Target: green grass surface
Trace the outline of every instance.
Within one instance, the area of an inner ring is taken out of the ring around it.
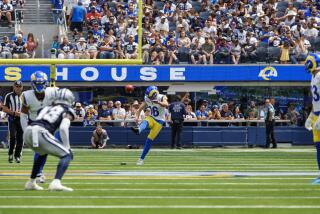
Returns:
[[[315,156],[315,150],[311,147],[296,147],[288,149],[267,150],[259,149],[231,149],[167,150],[153,149],[147,158],[144,166],[138,167],[134,165],[139,156],[141,150],[75,150],[74,158],[63,181],[65,185],[74,188],[75,192],[24,191],[23,187],[29,176],[32,165],[33,153],[29,150],[24,150],[22,164],[8,164],[5,150],[0,150],[0,214],[11,213],[19,214],[38,213],[109,213],[126,214],[131,213],[174,214],[222,213],[226,214],[233,213],[249,214],[254,213],[319,213],[320,207],[320,185],[310,185],[317,172]],[[49,156],[45,169],[48,183],[41,185],[46,188],[54,174],[58,159]],[[214,171],[219,173],[211,176],[175,176],[174,172],[203,172]],[[172,172],[171,176],[139,176],[144,172]],[[96,172],[126,172],[127,175],[110,176],[96,173]],[[258,172],[255,176],[230,176],[238,173]],[[282,175],[287,172],[296,173],[296,175]],[[123,161],[127,165],[120,165]]]

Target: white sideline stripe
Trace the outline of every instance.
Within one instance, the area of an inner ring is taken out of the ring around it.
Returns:
[[[168,192],[183,191],[187,192],[202,191],[226,191],[230,192],[235,191],[259,192],[265,191],[267,192],[288,191],[319,191],[319,189],[313,188],[271,188],[273,189],[265,188],[254,189],[242,188],[232,188],[228,189],[224,188],[211,188],[213,189],[207,188],[188,189],[182,188],[184,189],[178,188],[172,188],[170,189],[166,188],[162,189],[150,188],[101,188],[97,189],[93,188],[87,188],[83,189],[78,189],[75,191],[99,191],[97,192],[104,191],[151,191]],[[25,191],[22,189],[0,189],[0,191]]]
[[[195,169],[202,168],[206,169],[210,168],[221,169],[243,169],[244,167],[247,169],[265,169],[269,170],[271,169],[275,169],[279,170],[280,169],[287,170],[291,169],[302,170],[310,169],[310,170],[314,169],[314,166],[310,164],[305,164],[293,166],[277,164],[279,165],[269,165],[265,164],[257,165],[238,165],[234,164],[230,165],[226,164],[222,165],[223,164],[214,165],[216,164],[203,164],[205,165],[200,164],[196,165],[180,164],[173,165],[175,164],[170,165],[162,164],[153,164],[151,163],[147,166],[143,168],[161,168],[176,169],[174,168],[181,169]],[[119,163],[101,164],[92,164],[88,163],[80,164],[73,164],[73,163],[70,165],[75,166],[117,166],[121,165]],[[134,162],[127,162],[126,161],[127,165],[136,167]],[[46,164],[47,167],[52,167],[52,168],[57,166],[57,164]],[[20,166],[30,166],[33,164],[20,164]],[[8,166],[8,164],[0,164],[0,166]]]
[[[320,199],[320,196],[0,196],[0,199],[249,199],[254,200],[259,199],[257,200],[264,199]]]
[[[2,205],[4,206],[0,206],[0,209],[184,209],[182,208],[189,209],[316,209],[320,208],[320,205],[300,205],[302,206],[296,205],[162,205],[164,206],[158,205],[111,205],[107,206],[85,205],[81,206],[77,205],[76,206],[70,205],[59,206],[55,205],[16,205],[12,206],[6,205]]]
[[[64,184],[69,185],[102,185],[106,186],[111,185],[152,185],[152,186],[156,185],[163,186],[161,185],[178,186],[184,186],[182,185],[189,186],[217,186],[229,185],[250,186],[310,186],[310,183],[227,183],[223,182],[219,183],[182,183],[184,182],[174,183],[170,182],[170,183],[147,183],[123,182],[109,182],[63,182]],[[1,184],[12,185],[22,184],[20,183],[22,182],[1,182]],[[309,179],[310,181],[313,179]]]

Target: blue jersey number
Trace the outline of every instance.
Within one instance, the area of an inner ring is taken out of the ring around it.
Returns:
[[[312,88],[313,100],[316,102],[320,100],[320,95],[319,94],[318,87],[315,85],[313,85]]]
[[[151,115],[155,116],[155,117],[159,116],[160,113],[159,112],[158,108],[155,106],[151,107],[150,105],[149,107],[151,110]]]

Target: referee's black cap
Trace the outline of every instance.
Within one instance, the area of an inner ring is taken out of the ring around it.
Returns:
[[[22,86],[22,81],[18,80],[14,82],[14,86]]]

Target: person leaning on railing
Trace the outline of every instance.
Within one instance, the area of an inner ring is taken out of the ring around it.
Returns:
[[[208,119],[211,120],[219,120],[221,119],[221,115],[219,109],[217,105],[213,105],[213,106],[210,112],[209,111],[209,115]]]

